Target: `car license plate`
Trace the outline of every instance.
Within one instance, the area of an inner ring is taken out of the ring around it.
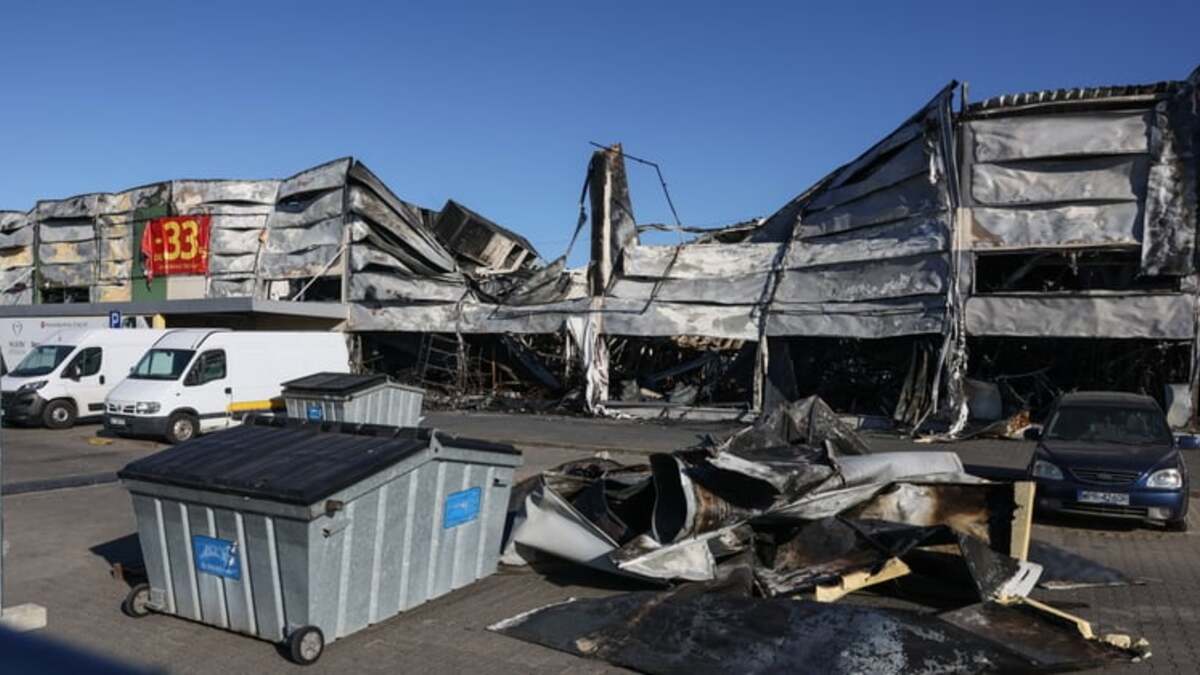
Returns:
[[[113,417],[109,416],[109,425],[115,426],[122,427],[126,425],[126,419],[119,417]]]
[[[1114,505],[1129,506],[1129,495],[1125,493],[1100,492],[1080,490],[1078,493],[1078,501],[1082,503]]]

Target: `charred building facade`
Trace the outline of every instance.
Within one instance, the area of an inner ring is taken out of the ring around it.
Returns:
[[[526,239],[451,199],[438,212],[405,202],[354,158],[338,159],[283,180],[166,182],[120,192],[40,202],[28,212],[0,212],[0,313],[28,315],[70,302],[76,313],[119,307],[130,313],[169,313],[175,300],[246,298],[322,310],[355,339],[360,366],[435,386],[456,403],[501,398],[568,402],[595,413],[707,417],[753,416],[776,401],[818,394],[842,412],[959,432],[971,422],[1042,409],[1057,392],[1082,387],[1144,391],[1161,399],[1179,426],[1191,420],[1197,388],[1197,213],[1200,74],[1189,79],[1146,85],[1046,91],[969,103],[956,83],[948,85],[890,134],[765,218],[698,234],[680,245],[645,245],[626,180],[626,157],[619,146],[598,150],[588,165],[572,244],[561,257],[545,263]],[[206,265],[202,274],[149,274],[146,226],[173,216],[207,216]],[[566,259],[575,244],[591,247],[588,266],[569,270]]]

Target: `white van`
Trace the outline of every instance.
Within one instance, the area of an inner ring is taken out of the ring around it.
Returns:
[[[141,329],[115,329],[104,328],[63,330],[53,334],[37,344],[15,367],[0,379],[0,401],[5,419],[18,423],[41,424],[54,429],[68,428],[81,418],[99,418],[103,415],[105,397],[128,373],[145,351],[169,331]]]
[[[239,332],[209,329],[179,329],[163,337],[147,351],[125,380],[107,395],[104,427],[120,434],[162,437],[173,443],[235,424],[248,412],[267,411],[280,407],[282,383],[318,371],[349,373],[349,356],[344,334],[333,332]]]

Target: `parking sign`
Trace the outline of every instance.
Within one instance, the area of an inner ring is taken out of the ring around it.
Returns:
[[[120,310],[111,310],[109,313],[109,328],[122,328],[122,316]]]

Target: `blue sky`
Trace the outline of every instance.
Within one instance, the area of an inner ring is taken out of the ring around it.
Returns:
[[[529,237],[548,259],[560,254],[569,237],[591,141],[623,142],[627,151],[661,163],[681,217],[688,225],[713,226],[770,213],[836,166],[854,157],[895,126],[952,78],[970,82],[971,98],[1045,88],[1183,79],[1200,61],[1200,2],[806,3],[497,2],[471,3],[242,2],[7,2],[0,13],[0,208],[27,209],[38,199],[120,189],[167,178],[281,177],[338,156],[357,155],[406,200],[436,208],[452,197]],[[651,169],[630,165],[634,205],[640,223],[671,220]]]

